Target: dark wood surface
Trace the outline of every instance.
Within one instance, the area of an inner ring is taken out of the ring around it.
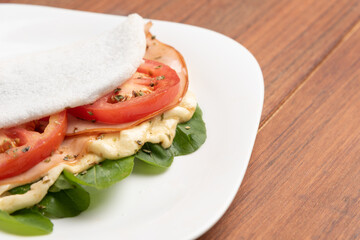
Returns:
[[[265,102],[258,135],[248,169],[243,182],[231,206],[219,222],[199,239],[360,239],[360,59],[360,0],[238,0],[201,0],[197,1],[183,0],[123,1],[103,0],[89,0],[73,1],[69,0],[5,1],[0,2],[28,3],[97,12],[125,15],[136,12],[147,18],[175,21],[199,26],[211,29],[232,37],[250,50],[258,60],[263,71],[265,84]]]

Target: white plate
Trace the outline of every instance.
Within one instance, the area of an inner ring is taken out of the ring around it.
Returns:
[[[158,172],[153,169],[148,170],[143,166],[136,166],[131,176],[94,197],[89,210],[74,218],[54,220],[54,230],[52,234],[31,239],[100,239],[190,239],[198,237],[211,227],[224,213],[233,199],[240,185],[247,167],[256,135],[262,108],[264,90],[262,73],[258,64],[250,52],[233,40],[221,34],[198,27],[163,21],[153,21],[154,25],[151,30],[160,40],[177,48],[184,56],[189,69],[190,89],[197,95],[198,101],[204,113],[208,137],[201,149],[190,155],[176,158],[168,171]],[[47,49],[90,37],[112,28],[124,18],[117,16],[26,5],[8,4],[0,4],[0,59],[19,54]],[[0,239],[14,239],[18,237],[0,232]]]

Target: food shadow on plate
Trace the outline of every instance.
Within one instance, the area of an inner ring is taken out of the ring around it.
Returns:
[[[111,196],[116,194],[113,188],[117,188],[117,191],[121,191],[121,183],[118,183],[114,185],[104,189],[95,189],[97,188],[83,186],[86,191],[90,194],[90,200],[91,198],[89,209],[88,207],[87,211],[91,212],[91,211],[102,207],[107,205],[107,201],[113,197],[114,196]]]
[[[105,206],[107,201],[113,197],[111,196],[116,194],[115,192],[123,191],[122,190],[122,186],[121,186],[126,179],[123,179],[122,181],[115,184],[114,185],[104,189],[98,189],[91,187],[83,186],[87,192],[89,192],[91,200],[90,206],[89,207],[87,211],[91,211],[97,209],[102,207],[100,206]],[[129,177],[131,177],[131,175],[145,175],[149,176],[154,175],[159,175],[165,173],[167,170],[167,168],[156,167],[146,163],[142,162],[141,160],[135,159],[135,162],[132,173]],[[113,189],[116,188],[116,191]]]
[[[157,175],[162,174],[167,171],[167,168],[158,167],[142,162],[141,160],[135,159],[135,162],[132,174],[137,175]]]

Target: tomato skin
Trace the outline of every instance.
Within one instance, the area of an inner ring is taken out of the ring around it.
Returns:
[[[139,86],[148,86],[153,83],[153,87],[148,87],[150,93],[127,100],[114,103],[109,103],[109,98],[114,94],[113,92],[106,95],[92,104],[82,106],[71,109],[68,109],[69,113],[79,118],[91,121],[97,121],[109,124],[117,124],[135,121],[146,117],[147,116],[164,108],[173,102],[180,90],[180,79],[174,70],[162,63],[150,60],[145,60],[145,63],[138,68],[137,73],[143,74],[146,76],[140,79],[135,77],[133,77],[120,86],[121,90],[132,88],[139,88]]]
[[[67,127],[67,115],[65,110],[63,112],[50,116],[48,124],[43,133],[28,130],[23,126],[0,130],[2,133],[11,138],[17,138],[20,143],[20,146],[12,148],[0,154],[0,180],[18,175],[28,170],[52,154],[60,145],[64,139]]]

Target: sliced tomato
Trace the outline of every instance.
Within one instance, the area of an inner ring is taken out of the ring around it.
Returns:
[[[131,122],[153,114],[173,103],[175,98],[179,96],[180,88],[180,80],[176,72],[168,66],[159,62],[145,59],[145,63],[141,65],[131,79],[130,79],[110,93],[99,99],[95,103],[74,108],[68,110],[70,114],[82,119],[110,124],[115,124]],[[177,98],[176,102],[180,101]]]
[[[65,110],[63,112],[50,116],[48,122],[43,119],[39,121],[35,121],[16,127],[0,130],[0,179],[2,179],[18,175],[28,170],[44,159],[52,154],[60,145],[64,139],[67,127],[67,115]]]
[[[68,127],[67,136],[70,136],[93,133],[100,133],[115,132],[130,128],[143,122],[176,106],[182,99],[186,93],[188,88],[188,74],[186,65],[183,57],[176,49],[157,40],[149,31],[152,24],[148,22],[145,27],[147,44],[146,53],[144,58],[147,59],[157,61],[170,67],[175,70],[180,79],[180,90],[177,95],[169,105],[141,119],[130,122],[110,125],[105,123],[84,121],[81,120],[72,116],[68,116]]]

